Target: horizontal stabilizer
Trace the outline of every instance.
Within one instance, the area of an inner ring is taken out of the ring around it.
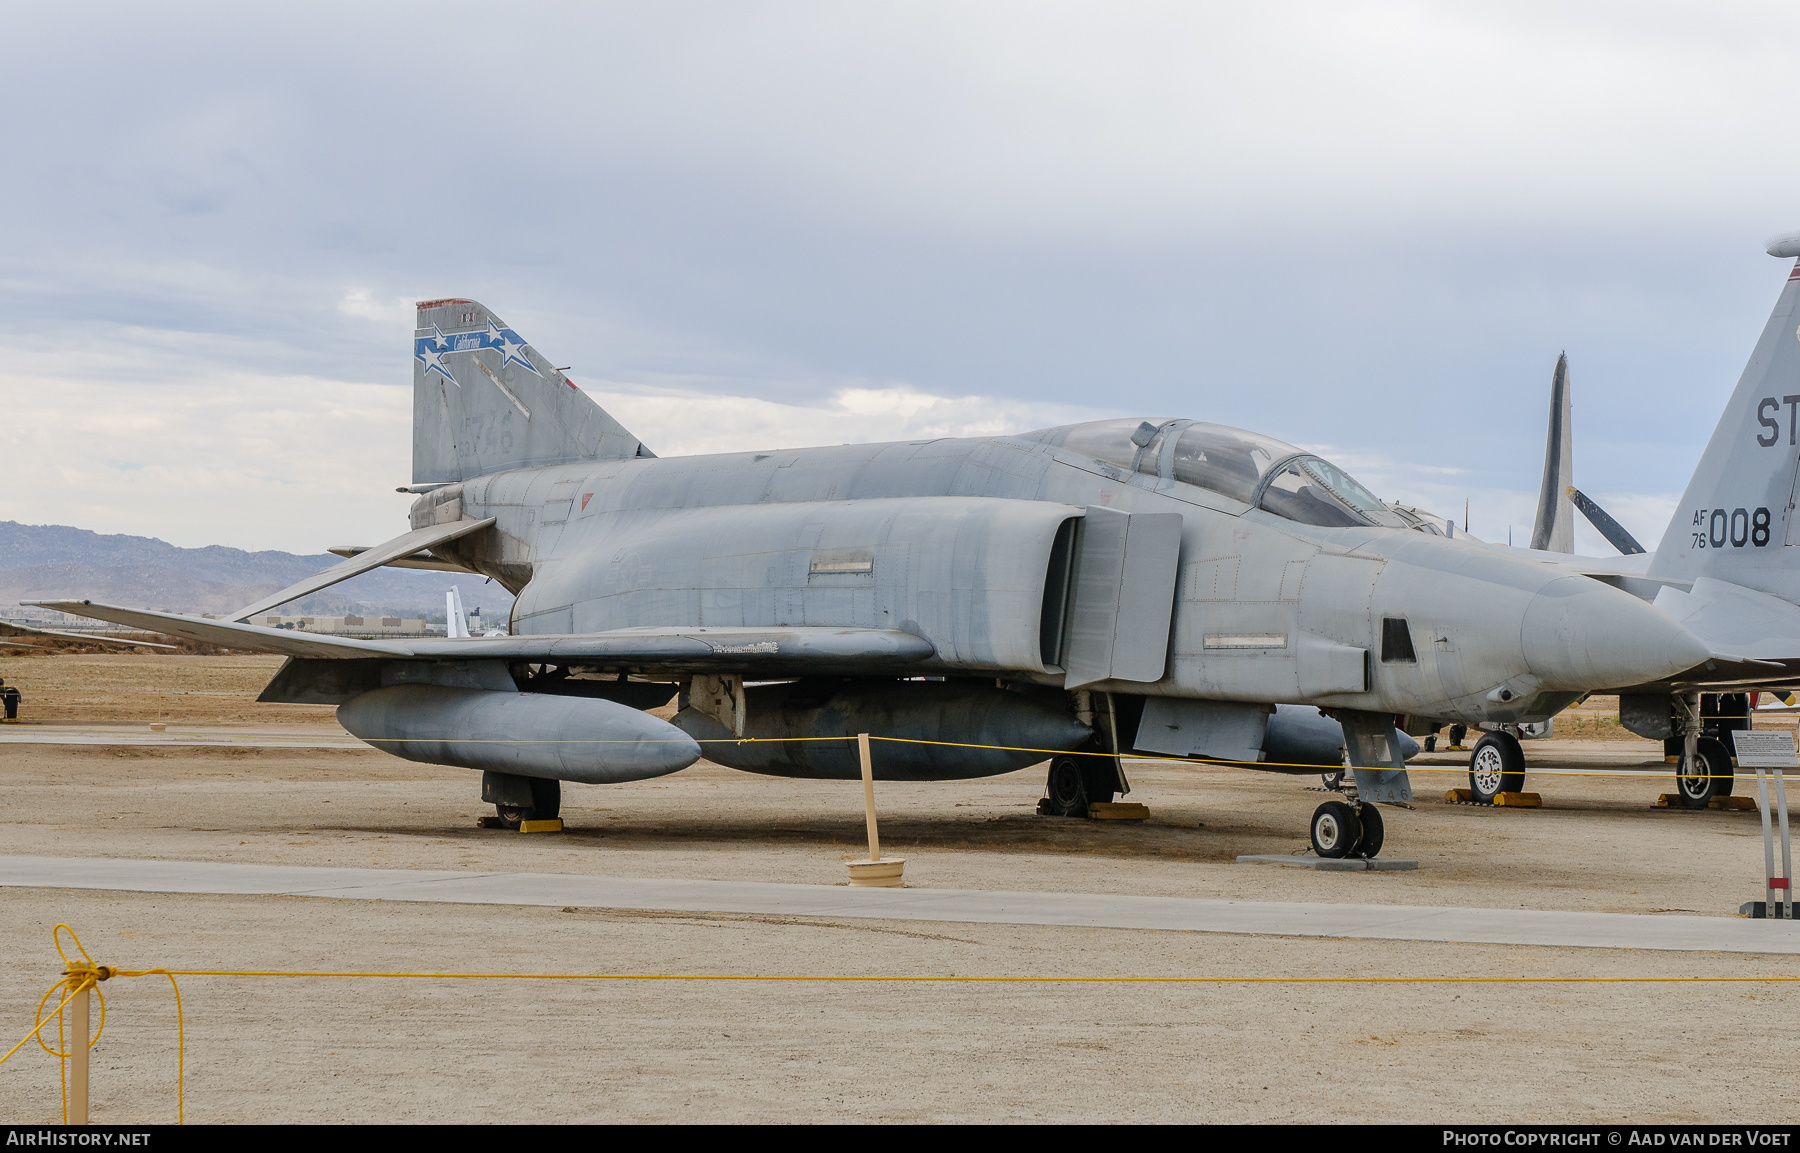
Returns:
[[[743,672],[770,677],[841,673],[901,673],[936,654],[933,644],[917,635],[899,630],[819,626],[761,628],[661,627],[620,629],[605,633],[451,638],[408,638],[405,643],[347,638],[86,602],[28,602],[41,607],[237,649],[301,657],[348,659],[374,657],[421,660],[497,660],[631,668],[671,675],[696,672]]]
[[[1702,642],[1718,660],[1761,662],[1800,662],[1800,607],[1768,594],[1709,577],[1696,578],[1689,593],[1665,586],[1655,598],[1654,606],[1668,614]]]
[[[229,620],[242,621],[278,606],[418,552],[488,527],[495,523],[494,517],[483,520],[463,520],[416,529],[390,541],[363,551],[338,565],[333,566],[231,614]]]
[[[427,551],[422,551],[384,562],[385,567],[459,573],[474,573],[474,570],[453,562],[441,560]],[[370,551],[370,546],[334,546],[327,549],[329,553],[348,558],[355,558]]]

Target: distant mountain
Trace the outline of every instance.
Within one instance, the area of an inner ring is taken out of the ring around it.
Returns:
[[[180,548],[154,538],[101,534],[68,526],[28,525],[0,521],[0,614],[23,600],[83,599],[176,612],[224,612],[241,607],[344,559],[331,554],[307,556],[275,551],[250,552],[228,547]],[[443,619],[444,593],[454,584],[461,588],[465,605],[491,619],[505,615],[513,599],[502,587],[472,575],[380,568],[276,610],[284,613],[418,615]]]

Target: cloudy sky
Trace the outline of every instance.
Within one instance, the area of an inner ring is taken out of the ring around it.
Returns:
[[[981,3],[434,3],[14,6],[1,85],[9,160],[0,170],[0,518],[296,552],[385,539],[405,528],[412,301],[453,294],[488,303],[660,454],[1017,430],[1107,415],[1179,415],[1249,427],[1333,454],[1383,495],[1469,515],[1477,535],[1529,534],[1552,363],[1567,349],[1574,383],[1577,481],[1653,546],[1788,271],[1760,242],[1800,224],[1800,159],[1788,118],[1800,9],[1779,3]]]

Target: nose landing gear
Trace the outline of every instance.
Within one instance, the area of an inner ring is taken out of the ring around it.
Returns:
[[[1353,856],[1372,859],[1380,852],[1384,839],[1384,822],[1378,809],[1373,803],[1349,800],[1323,802],[1314,812],[1311,824],[1311,845],[1320,858],[1337,859]]]

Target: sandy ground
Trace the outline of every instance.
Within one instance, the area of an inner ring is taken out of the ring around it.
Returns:
[[[1800,1121],[1800,1095],[1791,1086],[1795,985],[890,985],[798,983],[612,984],[200,978],[187,980],[190,1120],[225,1121],[1157,1120],[1176,1121]],[[230,897],[1,890],[0,999],[15,1040],[56,969],[49,928],[67,920],[104,964],[140,966],[766,974],[1588,976],[1793,975],[1792,959],[1704,954],[1292,939],[1132,931]],[[1387,813],[1388,855],[1419,859],[1417,873],[1329,874],[1234,863],[1236,854],[1299,849],[1316,779],[1150,764],[1131,767],[1147,826],[1036,818],[1040,770],[975,782],[881,786],[884,845],[909,858],[908,878],[931,886],[1726,915],[1760,892],[1761,840],[1756,813],[1688,813],[1651,807],[1670,782],[1653,742],[1585,740],[1532,743],[1533,766],[1642,768],[1642,779],[1536,775],[1544,810],[1457,807],[1434,800],[1457,774],[1416,771],[1420,803]],[[373,751],[0,746],[0,852],[358,866],[513,870],[837,884],[862,835],[858,786],[758,778],[704,764],[662,780],[610,787],[565,786],[565,836],[480,831],[476,774],[411,764]],[[96,1119],[167,1120],[173,1113],[173,1011],[166,981],[111,981],[111,1021],[96,1058]],[[56,1063],[33,1048],[0,1068],[0,1118],[39,1123],[57,1116]],[[97,703],[58,715],[66,723],[130,720],[129,707],[79,680],[87,668],[122,689],[154,658],[80,657],[65,686]],[[270,671],[264,658],[165,659],[177,690],[254,693]],[[292,708],[171,694],[171,719],[211,724],[304,720]]]
[[[195,724],[333,722],[335,709],[331,706],[261,705],[254,700],[282,663],[283,657],[264,655],[180,656],[113,653],[86,655],[26,655],[0,647],[0,678],[23,693],[22,723],[83,724],[164,721],[182,721]]]

